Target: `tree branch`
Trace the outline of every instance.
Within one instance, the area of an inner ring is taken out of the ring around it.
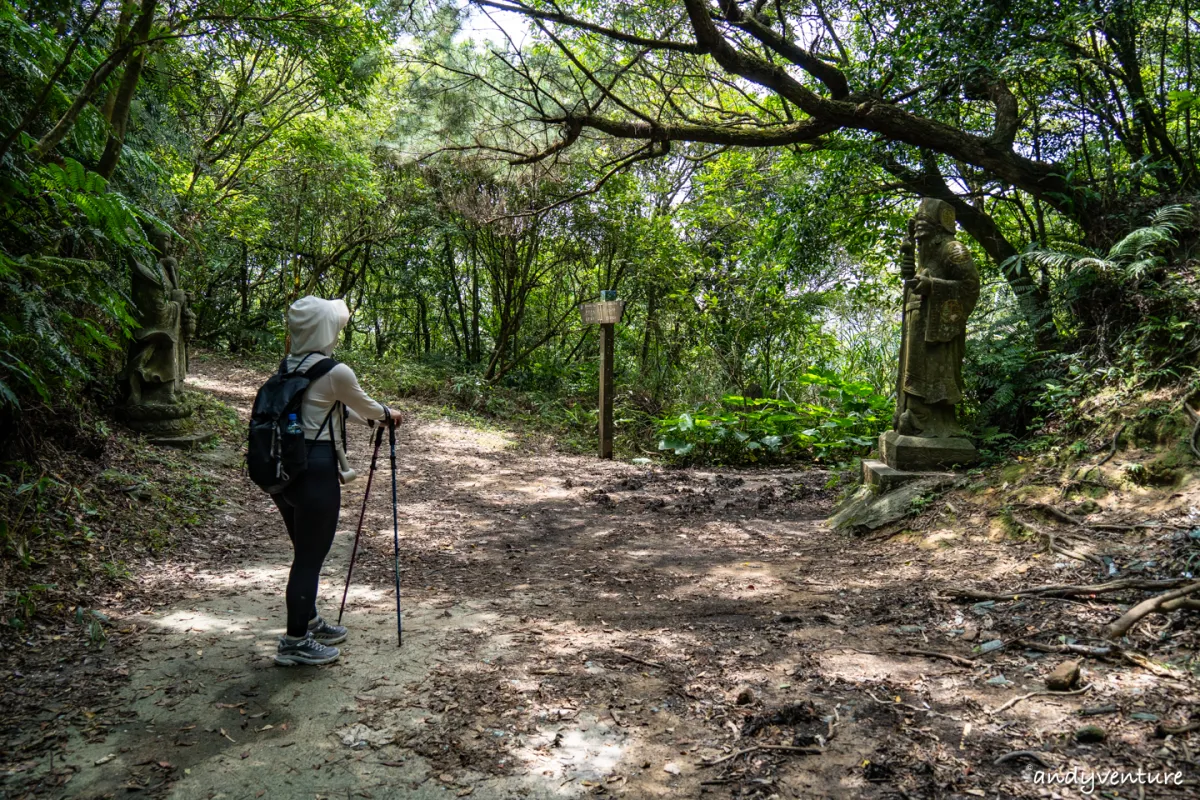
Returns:
[[[472,4],[488,7],[542,20],[559,23],[578,29],[600,34],[611,39],[652,49],[698,54],[702,52],[699,45],[695,43],[682,42],[644,37],[626,33],[560,13],[541,11],[514,0],[514,3],[502,3],[491,0],[471,0]]]
[[[843,99],[849,96],[850,92],[846,76],[840,69],[824,61],[812,53],[789,40],[753,16],[743,15],[735,2],[725,2],[727,19],[732,24],[775,52],[806,71],[827,87],[833,99]]]

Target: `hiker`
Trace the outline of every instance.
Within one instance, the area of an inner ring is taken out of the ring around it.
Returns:
[[[347,637],[347,628],[326,622],[317,611],[316,601],[319,573],[332,544],[339,517],[341,496],[340,481],[345,475],[345,419],[372,427],[399,423],[399,414],[369,397],[360,386],[352,368],[340,363],[309,384],[302,401],[300,419],[308,449],[308,468],[281,491],[271,496],[282,516],[295,553],[286,590],[287,630],[279,641],[275,662],[282,665],[324,665],[338,659],[339,651],[335,646]],[[308,296],[294,302],[287,313],[291,344],[287,370],[303,371],[329,357],[342,330],[349,321],[349,312],[344,300],[329,300]]]

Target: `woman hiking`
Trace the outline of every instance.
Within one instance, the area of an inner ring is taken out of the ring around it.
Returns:
[[[274,661],[281,665],[317,665],[330,663],[339,657],[339,650],[333,646],[347,637],[347,628],[327,623],[316,610],[319,573],[332,544],[339,517],[341,497],[339,467],[345,460],[345,419],[372,427],[399,422],[399,414],[369,397],[361,388],[351,367],[340,363],[311,383],[303,396],[300,419],[308,449],[307,468],[283,490],[271,496],[281,514],[295,552],[286,591],[287,633],[280,638]],[[288,326],[292,341],[286,369],[303,372],[331,355],[337,339],[350,317],[346,302],[308,296],[295,301],[288,310]]]

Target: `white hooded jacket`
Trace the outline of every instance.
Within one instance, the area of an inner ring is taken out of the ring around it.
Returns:
[[[312,383],[306,391],[302,407],[302,422],[307,439],[331,440],[331,427],[334,441],[341,441],[341,421],[335,418],[322,428],[322,424],[336,403],[341,402],[348,410],[350,420],[360,424],[368,424],[385,419],[385,407],[369,397],[360,386],[352,369],[344,364],[338,364],[334,369]],[[291,351],[288,357],[288,368],[306,370],[331,354],[341,332],[349,320],[349,311],[343,299],[329,300],[307,295],[293,303],[288,311],[288,325],[291,336]]]

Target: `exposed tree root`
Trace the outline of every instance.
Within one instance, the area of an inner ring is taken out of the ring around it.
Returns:
[[[1114,457],[1118,447],[1118,442],[1128,423],[1122,422],[1111,441],[1109,450],[1105,457],[1095,464],[1093,469],[1101,467]]]
[[[948,660],[957,665],[967,668],[972,668],[978,666],[978,662],[961,656],[945,653],[915,649],[892,649],[885,651],[871,651],[850,647],[845,648],[860,653],[874,655],[905,655],[918,656]]]
[[[1195,721],[1179,726],[1170,726],[1160,723],[1156,726],[1154,734],[1157,738],[1164,738],[1168,736],[1180,735],[1194,731],[1200,730],[1200,721]]]
[[[1098,469],[1113,458],[1117,450],[1120,437],[1123,433],[1128,423],[1123,421],[1111,440],[1109,449],[1106,455],[1094,465],[1084,468],[1081,474],[1078,467],[1070,478],[1063,486],[1060,492],[1060,497],[1066,497],[1074,486],[1080,485],[1089,482],[1085,480],[1087,475],[1094,470]]]
[[[969,668],[978,666],[978,663],[974,660],[952,654],[915,649],[896,649],[889,652],[901,655],[906,655],[921,656],[947,660],[957,665]]]
[[[1173,589],[1188,583],[1188,579],[1151,580],[1127,578],[1094,585],[1052,585],[1028,587],[1000,593],[969,589],[952,589],[948,592],[952,597],[979,600],[1012,600],[1022,596],[1040,596],[1066,598],[1106,594],[1131,589],[1154,590],[1158,591]]]
[[[709,761],[703,761],[698,764],[702,767],[711,767],[734,759],[741,756],[760,751],[773,751],[789,753],[800,755],[820,755],[824,750],[814,747],[803,747],[782,745],[760,744],[732,752],[722,757]]]
[[[1008,701],[995,709],[985,711],[986,715],[993,716],[1010,708],[1027,699],[1040,696],[1069,696],[1082,694],[1091,690],[1093,685],[1089,684],[1079,689],[1063,692],[1047,690],[1041,690],[1032,692],[1019,696]]]
[[[1174,526],[1148,522],[1141,523],[1122,524],[1112,523],[1099,523],[1089,524],[1088,527],[1100,531],[1106,531],[1123,532],[1137,530],[1146,530],[1169,529],[1184,526]]]
[[[1044,768],[1049,768],[1050,764],[1036,751],[1028,750],[1020,750],[1003,754],[994,760],[993,764],[997,766],[1008,761],[1024,758],[1034,761]]]
[[[1052,645],[1021,639],[1016,642],[1028,649],[1049,653],[1072,654],[1096,658],[1105,658],[1118,656],[1121,651],[1119,647],[1113,645],[1101,646],[1091,646],[1075,644],[1066,644]]]
[[[914,712],[925,714],[929,716],[946,718],[958,722],[963,722],[960,718],[951,715],[936,711],[931,708],[924,708],[910,704],[901,702],[892,702],[880,699],[873,693],[868,691],[867,694],[872,700],[878,704],[891,707],[900,707],[908,709]]]
[[[1085,523],[1081,520],[1055,507],[1045,503],[1033,503],[1025,506],[1026,508],[1041,511],[1059,520],[1078,527],[1085,527]]]
[[[1168,607],[1171,602],[1180,599],[1185,598],[1200,591],[1200,581],[1194,581],[1183,586],[1147,599],[1137,604],[1112,623],[1105,627],[1104,632],[1105,638],[1112,640],[1118,639],[1124,635],[1145,617],[1152,613],[1162,613],[1171,611],[1180,606]]]
[[[1045,539],[1050,550],[1064,556],[1086,563],[1092,563],[1103,569],[1107,568],[1105,562],[1098,556],[1081,552],[1059,544],[1057,536],[1053,532],[1040,528],[1029,521],[1013,516],[1014,520]]]
[[[1093,646],[1074,644],[1051,645],[1025,640],[1016,640],[1023,646],[1029,649],[1050,653],[1069,654],[1116,661],[1122,661],[1143,668],[1160,677],[1170,676],[1172,671],[1157,664],[1141,654],[1127,650],[1116,645]]]

